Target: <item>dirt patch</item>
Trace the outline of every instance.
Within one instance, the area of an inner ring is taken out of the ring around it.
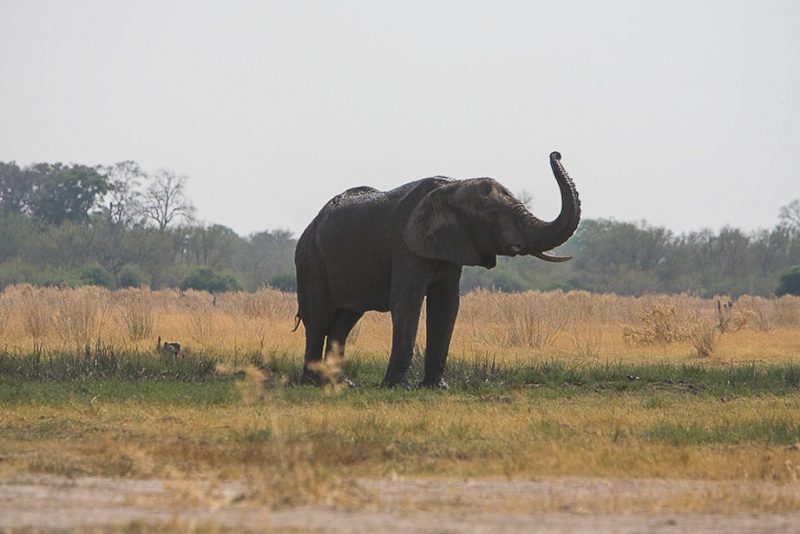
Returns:
[[[433,533],[592,532],[603,531],[625,533],[650,532],[795,532],[800,518],[800,486],[763,483],[668,480],[628,480],[581,478],[561,478],[526,481],[483,480],[358,480],[340,484],[336,491],[312,505],[274,509],[264,505],[257,482],[212,482],[83,478],[28,478],[0,479],[0,531],[19,529],[36,532],[101,529],[105,531],[144,526],[162,528],[166,531],[212,531],[225,530],[271,532],[348,532],[373,534],[380,531]]]

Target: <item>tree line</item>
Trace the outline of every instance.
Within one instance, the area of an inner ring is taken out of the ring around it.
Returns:
[[[146,285],[154,289],[174,287],[216,290],[255,290],[265,286],[294,291],[296,284],[293,261],[296,240],[288,230],[267,230],[242,237],[223,225],[197,222],[193,204],[186,194],[187,177],[167,170],[147,173],[131,160],[108,166],[37,164],[25,167],[0,162],[0,289],[10,284],[69,285],[95,284],[113,288]],[[652,293],[689,293],[705,296],[771,295],[783,284],[781,277],[800,270],[800,199],[782,207],[777,224],[771,229],[748,232],[728,227],[715,232],[705,230],[677,235],[662,227],[604,219],[584,219],[575,235],[558,252],[575,257],[569,263],[554,265],[532,258],[499,258],[496,269],[464,268],[462,292],[480,287],[511,291],[534,289],[574,289],[629,295]]]
[[[466,288],[491,286],[513,291],[531,289],[578,289],[594,292],[627,295],[692,293],[701,297],[755,295],[766,296],[788,292],[785,279],[800,276],[800,226],[800,201],[796,200],[781,209],[778,223],[771,229],[748,232],[727,226],[718,231],[704,230],[680,234],[645,223],[620,222],[608,219],[583,220],[575,235],[559,250],[559,254],[574,256],[570,262],[557,265],[546,264],[533,258],[501,258],[495,272],[485,272],[472,268],[466,269],[462,285]]]
[[[186,194],[187,177],[168,170],[147,173],[136,162],[126,161],[110,166],[43,164],[21,167],[14,163],[0,163],[0,289],[11,284],[24,283],[73,286],[91,284],[114,288],[146,285],[154,288],[193,287],[217,290],[241,289],[254,290],[267,285],[289,290],[294,288],[293,254],[295,241],[287,230],[263,231],[243,238],[224,225],[199,223],[195,218],[195,208]]]

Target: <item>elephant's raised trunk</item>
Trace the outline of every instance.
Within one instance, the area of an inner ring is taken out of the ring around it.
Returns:
[[[559,257],[546,254],[546,252],[559,246],[565,242],[573,235],[579,224],[581,211],[579,198],[573,182],[561,163],[561,156],[559,152],[551,152],[550,161],[553,172],[560,189],[562,201],[562,208],[558,217],[551,222],[544,222],[530,214],[524,232],[524,243],[518,254],[533,255],[547,261],[559,262],[569,260],[571,257]]]

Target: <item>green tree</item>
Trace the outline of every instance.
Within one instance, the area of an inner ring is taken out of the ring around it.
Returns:
[[[226,269],[231,267],[238,249],[242,241],[234,231],[225,226],[217,224],[205,227],[201,225],[188,228],[185,232],[185,258],[188,263],[206,266],[216,269]]]
[[[663,228],[649,226],[644,223],[638,224],[601,219],[583,221],[576,234],[569,242],[570,250],[574,250],[574,276],[580,288],[601,292],[612,292],[629,295],[640,295],[645,293],[659,291],[662,273],[671,240],[671,233]]]
[[[115,284],[119,284],[119,275],[125,265],[136,262],[139,258],[140,253],[139,244],[132,238],[133,232],[126,228],[123,222],[116,222],[113,218],[100,216],[93,219],[91,226],[87,229],[88,239],[88,247],[95,260],[113,277]]]
[[[214,293],[234,291],[242,291],[242,285],[233,275],[216,273],[214,270],[208,267],[198,267],[187,275],[178,286],[182,290],[192,289]]]
[[[482,288],[507,292],[519,292],[535,288],[525,281],[519,273],[518,265],[519,257],[512,260],[507,259],[509,258],[499,257],[497,266],[490,270],[480,267],[468,267],[464,268],[460,285],[461,292],[464,293],[478,288]]]
[[[295,272],[294,261],[294,253],[296,242],[290,231],[280,229],[252,234],[241,244],[234,267],[242,276],[249,291],[254,291],[261,287],[270,284],[273,277],[283,274]]]
[[[55,226],[37,224],[37,232],[32,235],[30,240],[20,251],[20,257],[24,260],[41,268],[64,266],[72,268],[82,265],[91,257],[91,251],[88,246],[87,239],[87,227],[70,222]]]
[[[35,239],[37,232],[36,225],[32,222],[30,218],[16,213],[0,211],[0,244],[0,262],[9,260],[20,255]]]
[[[34,167],[36,175],[32,197],[32,214],[48,224],[58,225],[67,222],[83,224],[88,222],[91,210],[96,207],[97,200],[108,191],[108,183],[105,177],[92,168],[81,165],[66,166],[59,163],[53,165],[45,164],[39,164]]]
[[[21,168],[14,162],[6,163],[0,162],[0,214],[27,214],[30,206],[34,183],[33,176],[27,171]]]

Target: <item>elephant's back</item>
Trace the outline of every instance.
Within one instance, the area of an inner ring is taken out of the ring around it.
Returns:
[[[372,187],[366,186],[361,186],[349,189],[330,200],[326,206],[334,207],[343,205],[369,203],[374,202],[379,202],[386,194]]]

